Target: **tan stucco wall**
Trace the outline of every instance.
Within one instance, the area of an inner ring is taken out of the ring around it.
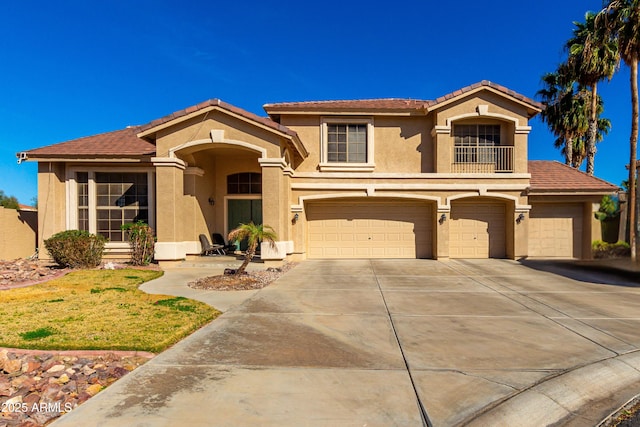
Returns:
[[[36,211],[21,211],[0,207],[0,260],[10,260],[29,257],[35,253],[36,245],[38,216]]]
[[[38,248],[40,248],[39,255],[40,259],[46,259],[50,258],[42,242],[58,232],[66,230],[66,217],[67,213],[66,204],[65,164],[53,162],[42,162],[38,164],[38,206],[39,210],[38,221]]]

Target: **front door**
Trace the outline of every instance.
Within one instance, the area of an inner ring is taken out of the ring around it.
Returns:
[[[242,224],[246,224],[250,222],[257,224],[262,224],[262,199],[228,199],[227,220],[228,228],[227,233]],[[239,250],[246,250],[247,246],[246,240],[236,244],[236,248]]]

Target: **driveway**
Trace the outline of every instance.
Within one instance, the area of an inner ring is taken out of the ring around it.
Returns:
[[[558,421],[562,425],[593,425],[640,390],[640,288],[621,279],[561,269],[546,263],[531,263],[530,267],[510,260],[319,260],[302,262],[275,283],[256,294],[57,421],[54,426],[256,426],[361,426],[544,425]]]

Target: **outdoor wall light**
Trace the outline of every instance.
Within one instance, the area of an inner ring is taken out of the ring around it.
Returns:
[[[441,215],[439,219],[439,223],[442,224],[446,221],[447,217],[446,219],[446,214],[444,213],[442,214]]]
[[[215,204],[215,201],[213,197],[214,196],[210,196],[208,199],[208,203],[212,206],[216,205]]]
[[[516,220],[516,221],[519,225],[525,218],[525,215],[522,213],[520,213]]]
[[[292,222],[294,224],[298,221],[299,217],[299,214],[297,213],[295,213],[293,217]]]

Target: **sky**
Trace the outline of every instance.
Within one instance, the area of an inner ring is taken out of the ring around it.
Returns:
[[[37,165],[33,162],[16,163],[17,152],[148,122],[214,97],[259,115],[265,115],[262,105],[275,102],[342,99],[395,98],[433,99],[482,80],[490,80],[531,98],[541,89],[541,75],[555,70],[564,57],[563,46],[572,33],[573,21],[583,20],[586,10],[600,10],[601,0],[538,0],[529,2],[460,0],[451,2],[397,0],[393,2],[326,0],[319,2],[289,1],[237,1],[233,2],[145,0],[112,0],[104,3],[81,0],[8,0],[0,16],[0,189],[29,205],[37,194]],[[612,131],[598,146],[595,167],[596,175],[617,185],[627,177],[631,107],[628,70],[623,64],[612,80],[599,85],[607,116],[612,122]],[[530,122],[529,159],[563,160],[559,151],[553,147],[554,138],[537,116]]]

